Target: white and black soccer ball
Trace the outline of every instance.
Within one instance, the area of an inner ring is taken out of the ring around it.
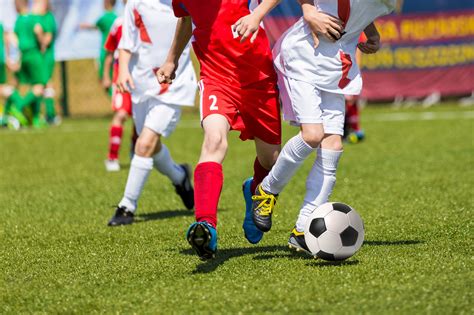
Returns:
[[[304,232],[306,244],[312,254],[325,260],[334,261],[343,260],[352,256],[359,250],[363,243],[364,239],[364,224],[359,214],[351,207],[345,204],[344,203],[326,203],[317,208],[309,217]]]

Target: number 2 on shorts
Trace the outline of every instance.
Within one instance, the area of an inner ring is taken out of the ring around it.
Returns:
[[[217,101],[217,97],[214,95],[210,95],[209,98],[210,101],[212,102],[210,106],[210,110],[212,111],[216,111],[218,110],[218,106],[216,105]]]

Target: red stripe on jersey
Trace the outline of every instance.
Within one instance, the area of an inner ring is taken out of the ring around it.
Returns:
[[[141,16],[137,10],[135,9],[134,8],[133,12],[135,20],[135,24],[138,29],[139,29],[140,33],[140,38],[143,42],[148,43],[152,43],[152,42],[148,33],[146,29],[146,27]]]
[[[341,19],[343,23],[343,27],[345,27],[349,19],[351,10],[350,5],[350,0],[338,0],[338,15],[340,19]]]
[[[351,81],[348,77],[348,75],[353,63],[352,62],[351,56],[348,54],[346,54],[342,51],[340,51],[340,56],[342,64],[342,75],[341,80],[340,80],[338,85],[340,89],[344,89],[350,82]]]
[[[160,90],[158,94],[159,95],[165,94],[169,90],[170,86],[170,84],[168,83],[159,83],[158,78],[157,79],[157,80],[160,85]],[[159,69],[159,67],[155,67],[157,68],[153,68],[153,72],[156,77],[156,74]]]

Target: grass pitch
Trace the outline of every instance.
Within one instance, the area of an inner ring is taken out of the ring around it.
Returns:
[[[225,181],[219,212],[219,251],[216,260],[202,263],[189,249],[183,235],[194,216],[184,209],[167,179],[157,173],[152,173],[140,203],[137,223],[129,227],[110,228],[105,225],[122,194],[127,175],[128,141],[123,147],[121,158],[124,168],[120,173],[106,173],[103,164],[106,152],[108,119],[66,120],[61,127],[44,130],[15,132],[0,129],[0,262],[0,314],[31,313],[220,313],[399,313],[472,314],[473,304],[473,130],[474,111],[451,106],[441,106],[427,113],[420,110],[395,111],[387,108],[368,108],[363,114],[363,125],[368,137],[362,144],[346,146],[332,200],[342,201],[356,208],[366,223],[366,242],[358,254],[343,263],[334,264],[291,253],[285,245],[304,194],[305,177],[311,165],[309,160],[279,198],[273,228],[256,247],[245,242],[241,227],[244,211],[240,184],[250,174],[254,156],[253,143],[240,143],[235,133],[231,136],[229,153],[224,165]],[[202,135],[195,114],[187,114],[173,136],[166,141],[176,161],[187,161],[195,165],[200,149]],[[283,138],[287,139],[297,131],[285,124]]]

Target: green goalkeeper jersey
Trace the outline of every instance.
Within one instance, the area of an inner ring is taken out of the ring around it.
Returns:
[[[54,70],[55,60],[54,47],[54,43],[56,38],[57,32],[57,25],[54,17],[51,12],[47,12],[46,14],[42,15],[34,15],[35,24],[40,24],[43,30],[43,32],[47,33],[52,34],[52,40],[43,55],[44,56],[46,72],[47,72],[47,77],[50,78],[52,77]]]
[[[17,19],[15,24],[14,31],[18,38],[18,42],[19,50],[23,53],[32,50],[39,50],[40,48],[39,43],[36,36],[34,32],[35,20],[33,16],[28,14],[22,14],[24,15],[19,15]]]
[[[54,43],[57,33],[57,27],[55,19],[52,13],[50,12],[45,13],[47,14],[41,15],[34,15],[35,24],[38,23],[40,24],[43,30],[43,32],[52,34],[52,41],[45,51],[45,55],[49,58],[52,58],[54,61]]]
[[[34,15],[24,14],[23,15],[19,15],[16,21],[14,31],[18,39],[18,47],[21,53],[21,67],[20,71],[16,73],[17,77],[21,83],[30,84],[34,85],[39,84],[45,85],[47,83],[48,79],[44,57],[40,50],[40,44],[34,31],[36,23]]]

